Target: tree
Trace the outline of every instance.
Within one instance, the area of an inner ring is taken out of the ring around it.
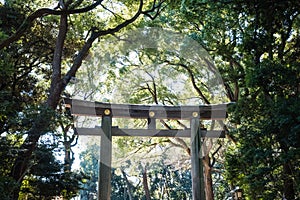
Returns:
[[[45,49],[42,53],[38,53],[38,49],[29,48],[36,43],[42,48],[47,38],[43,41],[39,31],[37,31],[36,37],[29,35],[28,38],[32,41],[23,45],[20,43],[6,51],[1,51],[1,79],[0,83],[1,113],[0,122],[1,144],[2,151],[1,152],[1,161],[3,162],[1,165],[1,176],[3,179],[3,184],[9,186],[8,188],[3,187],[3,193],[4,198],[10,198],[12,194],[12,189],[19,187],[16,180],[15,180],[10,176],[10,172],[13,167],[14,158],[23,150],[20,146],[24,142],[23,138],[24,134],[32,124],[32,120],[36,117],[37,112],[41,110],[37,105],[43,100],[44,90],[42,90],[42,85],[38,84],[38,78],[32,75],[35,68],[38,75],[40,72],[46,70],[42,67],[37,70],[37,66],[43,62],[47,62],[50,52]],[[18,7],[1,6],[1,21],[6,23],[1,28],[2,38],[11,33],[20,25],[18,22],[24,20],[24,14],[20,12]],[[47,78],[47,72],[43,75]],[[9,182],[12,184],[5,184],[5,182]],[[41,56],[40,60],[38,56]]]
[[[58,34],[53,35],[56,41],[50,45],[48,49],[52,52],[52,64],[45,62],[43,64],[50,68],[50,77],[49,87],[45,98],[40,100],[42,101],[37,104],[42,108],[39,113],[29,127],[26,133],[27,137],[19,148],[24,150],[18,152],[13,164],[10,176],[19,183],[21,183],[28,168],[30,160],[41,136],[46,130],[53,118],[53,111],[57,109],[61,95],[73,76],[74,78],[84,59],[87,55],[92,45],[97,39],[110,34],[115,34],[138,19],[139,16],[145,14],[151,17],[151,13],[158,13],[161,6],[164,1],[145,2],[142,0],[136,5],[129,1],[120,2],[123,8],[131,4],[131,9],[128,7],[128,13],[135,9],[135,14],[130,14],[131,17],[121,17],[116,13],[112,13],[109,3],[99,0],[91,3],[87,1],[58,1],[56,8],[38,8],[32,4],[27,4],[36,11],[25,12],[25,7],[20,6],[19,1],[5,1],[5,6],[10,7],[20,7],[24,13],[25,18],[22,24],[10,33],[4,35],[0,44],[1,53],[9,52],[13,48],[20,42],[26,45],[25,36],[29,36],[34,32],[38,24],[48,24],[53,26],[52,30]],[[96,14],[100,11],[109,13],[110,23],[104,23],[106,19],[104,21]],[[18,199],[19,188],[18,186],[14,192],[14,199]],[[86,23],[73,23],[73,18],[75,21],[85,19]],[[40,6],[49,4],[42,1]],[[31,46],[38,45],[36,43]],[[119,2],[115,1],[116,5]]]
[[[98,173],[99,172],[98,168],[100,153],[100,149],[98,145],[94,144],[90,146],[89,147],[89,148],[84,151],[80,153],[80,161],[81,159],[80,166],[82,171],[88,178],[83,184],[82,190],[80,191],[80,195],[81,199],[96,199],[97,195],[97,191]]]
[[[79,181],[81,183],[82,175],[70,172],[66,173],[61,173],[64,167],[64,163],[62,163],[56,159],[52,152],[56,149],[53,147],[49,149],[49,145],[44,144],[38,146],[34,153],[35,163],[31,163],[30,170],[27,175],[24,179],[24,183],[21,188],[20,199],[26,199],[30,198],[35,199],[52,199],[56,197],[63,197],[66,199],[70,199],[76,195],[79,189]]]
[[[212,55],[222,75],[228,96],[231,101],[236,101],[237,105],[231,114],[234,125],[231,129],[230,135],[237,144],[228,152],[226,164],[227,168],[227,177],[232,185],[238,185],[244,189],[246,197],[253,199],[259,198],[270,199],[294,199],[299,198],[299,180],[296,170],[299,166],[299,158],[296,154],[299,150],[298,137],[299,95],[299,40],[297,36],[299,32],[299,1],[274,1],[270,2],[252,1],[215,1],[214,3],[206,1],[186,1],[181,6],[183,16],[182,23],[192,31],[191,35],[200,42],[205,49]],[[171,21],[167,25],[171,27],[179,25],[174,23],[178,18],[173,16]]]

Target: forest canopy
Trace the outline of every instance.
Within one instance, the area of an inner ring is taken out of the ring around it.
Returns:
[[[228,112],[228,121],[212,121],[203,125],[208,129],[221,128],[226,133],[226,139],[213,139],[203,138],[205,152],[202,160],[204,168],[206,199],[229,199],[237,186],[242,189],[244,199],[300,199],[300,149],[300,100],[300,33],[299,1],[293,0],[281,1],[209,0],[98,0],[92,1],[82,0],[36,1],[5,0],[0,2],[0,150],[0,190],[2,199],[51,199],[57,197],[70,199],[80,194],[82,199],[94,199],[96,194],[97,170],[98,145],[81,152],[81,171],[72,168],[75,159],[74,150],[78,144],[78,134],[76,130],[76,119],[64,105],[63,98],[79,97],[85,100],[139,104],[180,105],[188,103],[208,105],[223,102],[235,102]],[[162,199],[192,199],[190,164],[170,165],[162,157],[147,166],[132,163],[129,159],[127,164],[112,171],[112,199]],[[164,149],[181,148],[183,161],[189,160],[190,141],[179,138],[163,139],[148,138],[146,143],[134,138],[122,139],[113,142],[125,154],[131,152],[145,152],[154,146]],[[135,175],[140,180],[148,180],[149,189],[129,179],[132,166],[139,170]],[[179,121],[160,121],[161,126],[169,129],[187,126]],[[145,125],[142,121],[119,121],[122,125],[135,126]],[[182,45],[177,49],[172,47],[174,40]],[[202,58],[192,57],[199,51]],[[151,164],[153,170],[147,171]],[[171,85],[167,80],[173,80]]]

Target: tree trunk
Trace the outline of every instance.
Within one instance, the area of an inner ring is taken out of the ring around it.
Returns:
[[[77,144],[77,140],[74,145],[73,143],[77,137],[74,132],[72,136],[73,137],[68,137],[68,132],[72,126],[72,124],[70,124],[65,127],[63,123],[60,122],[60,125],[62,130],[63,136],[64,154],[64,172],[67,173],[71,172],[71,170],[74,159],[73,160],[74,156],[72,150],[72,146],[76,145]]]
[[[212,174],[211,176],[212,167],[210,165],[210,158],[208,154],[207,154],[203,157],[204,173],[204,178],[205,192],[206,200],[214,200],[213,187]]]
[[[293,174],[292,165],[291,161],[286,161],[283,165],[282,178],[283,176],[283,191],[284,197],[288,200],[293,200],[296,198],[295,195],[294,185]],[[289,151],[289,147],[285,142],[281,142],[280,145],[280,147],[286,155]],[[287,135],[288,135],[287,131],[282,134]]]
[[[290,161],[286,161],[283,165],[283,174],[282,176],[284,180],[283,181],[284,186],[283,184],[284,189],[283,193],[285,197],[287,200],[291,200],[295,199],[295,194],[293,177],[292,164]],[[285,153],[287,154],[289,150],[289,148],[286,144],[282,142],[280,145],[284,152]],[[287,135],[288,133],[284,134]]]
[[[50,92],[47,101],[38,117],[36,119],[32,127],[28,132],[28,135],[24,142],[21,146],[21,150],[16,159],[13,167],[11,173],[11,175],[18,184],[18,186],[13,192],[13,199],[17,200],[19,196],[20,187],[29,167],[28,164],[35,149],[38,143],[38,141],[41,135],[46,132],[53,118],[53,114],[59,102],[60,96],[64,88],[62,83],[61,74],[61,61],[63,46],[67,31],[67,15],[62,15],[60,19],[60,24],[59,31],[56,43],[56,47],[54,52],[53,63],[53,69],[51,81]]]
[[[133,200],[132,196],[131,187],[130,183],[127,177],[125,172],[123,171],[125,170],[121,170],[127,186],[127,191],[129,198],[129,200]]]
[[[288,161],[284,163],[283,168],[284,185],[284,193],[285,197],[287,200],[291,200],[295,199],[295,194],[293,182],[293,177],[292,179],[293,174],[291,168],[291,163],[292,162]]]
[[[71,145],[69,141],[64,141],[64,149],[65,153],[64,164],[64,171],[65,173],[69,173],[71,170],[72,163],[71,158]]]
[[[14,188],[13,195],[12,199],[17,200],[18,200],[20,188],[22,182],[24,177],[25,176],[27,171],[30,166],[28,166],[30,160],[33,152],[35,149],[41,134],[44,133],[50,122],[51,118],[45,111],[41,112],[40,116],[36,119],[34,124],[32,128],[28,132],[28,136],[22,145],[21,144],[20,150],[12,168],[11,173],[11,177],[17,182],[18,186]]]
[[[143,179],[143,185],[145,193],[146,200],[151,200],[150,193],[148,185],[147,175],[147,171],[146,166],[145,168],[142,175]]]

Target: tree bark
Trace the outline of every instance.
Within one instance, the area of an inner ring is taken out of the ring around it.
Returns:
[[[295,199],[295,194],[293,180],[291,177],[293,176],[292,171],[290,167],[291,165],[290,161],[287,161],[283,166],[284,182],[284,193],[285,197],[287,200],[291,200]]]
[[[67,15],[62,15],[60,19],[60,24],[59,31],[56,43],[56,47],[54,52],[53,63],[53,71],[51,81],[50,92],[46,103],[40,114],[35,121],[33,126],[29,132],[27,137],[21,147],[22,151],[18,154],[11,172],[11,175],[19,185],[14,192],[13,199],[17,200],[18,199],[20,187],[23,179],[28,169],[28,164],[35,149],[38,143],[40,137],[47,129],[51,122],[53,118],[53,114],[59,102],[60,96],[63,90],[61,79],[61,60],[64,42],[66,37],[67,31]]]
[[[212,172],[212,167],[210,165],[210,158],[208,154],[203,157],[204,172],[204,176],[205,192],[206,200],[214,200],[213,188],[213,184],[211,172]]]
[[[121,170],[127,186],[127,191],[129,198],[129,200],[133,200],[131,189],[131,186],[126,174],[124,170]]]
[[[146,166],[142,174],[143,181],[143,185],[145,194],[146,200],[151,200],[150,193],[148,185],[147,175],[147,171]]]
[[[69,141],[64,141],[64,149],[65,153],[64,162],[64,171],[65,173],[69,173],[71,170],[72,163],[71,158],[71,145]]]
[[[69,125],[68,127],[63,130],[64,138],[63,145],[64,143],[64,150],[65,154],[64,163],[64,172],[67,173],[71,172],[72,166],[74,159],[74,153],[71,148],[77,144],[78,135],[75,134],[77,133],[73,133],[72,137],[70,139],[67,134],[70,126],[72,125]]]
[[[288,200],[292,200],[296,198],[295,194],[294,185],[293,174],[292,165],[291,161],[286,161],[283,165],[283,171],[282,176],[284,180],[283,179],[284,186],[283,184],[284,189],[283,193],[286,199]],[[281,148],[285,151],[283,152],[288,153],[289,149],[289,148],[285,143],[281,143]]]

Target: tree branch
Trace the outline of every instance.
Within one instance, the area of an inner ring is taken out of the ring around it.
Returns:
[[[23,22],[16,32],[11,36],[0,43],[0,50],[4,48],[5,47],[7,47],[12,43],[17,40],[23,35],[24,35],[27,29],[32,26],[32,23],[38,18],[43,16],[52,15],[61,15],[65,14],[66,15],[73,14],[77,14],[87,12],[95,8],[99,5],[100,5],[103,0],[99,0],[94,3],[84,8],[71,10],[56,10],[48,8],[42,8],[37,10],[28,16]]]
[[[129,181],[127,177],[127,175],[123,169],[121,169],[122,174],[125,180],[127,187],[127,191],[129,198],[129,200],[132,200],[133,198],[131,192],[132,194],[131,190],[131,186]]]
[[[154,0],[152,8],[146,11],[144,11],[141,13],[148,17],[152,20],[154,20],[160,13],[164,8],[161,8],[162,4],[166,1],[164,0],[163,0],[157,4],[156,5],[156,0]],[[150,13],[155,11],[156,9],[156,14],[155,12],[154,16],[150,15]]]
[[[52,68],[52,73],[50,91],[50,95],[48,101],[49,105],[51,101],[56,103],[56,101],[52,101],[52,100],[50,97],[52,93],[56,93],[56,90],[61,90],[57,87],[60,87],[59,83],[61,79],[61,63],[63,51],[64,44],[68,29],[68,22],[67,15],[61,15],[60,20],[59,32],[57,37],[55,46],[53,59]],[[51,105],[49,106],[55,109],[56,105]]]
[[[221,148],[222,146],[222,144],[219,144],[219,147],[213,152],[211,158],[212,156],[212,162],[210,163],[210,167],[213,167],[216,161],[216,160],[214,156],[215,156],[215,153],[216,155]]]
[[[124,19],[123,17],[117,14],[102,4],[100,4],[102,8],[106,10],[112,14],[115,18],[119,18]]]
[[[134,22],[137,18],[141,15],[143,6],[143,0],[140,0],[140,5],[138,10],[135,15],[131,18],[116,26],[116,27],[105,30],[95,30],[97,29],[92,30],[92,32],[90,37],[80,51],[75,59],[73,64],[72,66],[65,76],[63,80],[63,85],[65,88],[67,84],[68,84],[72,77],[74,77],[81,64],[83,60],[86,56],[94,41],[98,38],[105,35],[112,34],[113,34],[119,31],[123,28]]]
[[[191,69],[186,65],[182,63],[173,63],[167,60],[165,62],[168,64],[172,65],[179,66],[183,67],[188,73],[190,77],[193,87],[206,104],[210,104],[210,102],[205,96],[197,85],[196,82],[194,75]]]

